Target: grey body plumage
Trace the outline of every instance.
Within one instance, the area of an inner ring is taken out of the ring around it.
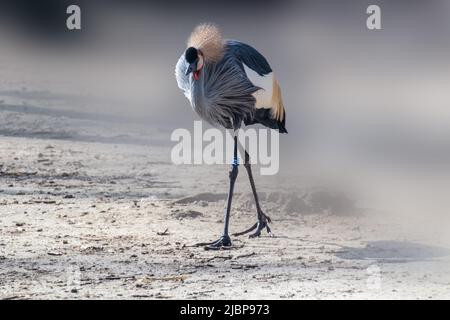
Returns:
[[[209,123],[215,126],[220,126],[230,129],[235,129],[239,128],[242,121],[249,121],[254,118],[255,108],[255,99],[253,95],[259,88],[254,86],[249,80],[242,65],[235,53],[232,46],[238,42],[234,41],[226,41],[225,48],[225,52],[222,59],[218,62],[211,63],[206,62],[200,73],[199,80],[194,80],[193,75],[186,75],[186,71],[189,66],[183,53],[176,66],[176,78],[179,86],[190,101],[192,107],[200,117]]]
[[[225,40],[223,59],[217,62],[206,62],[200,73],[199,79],[195,80],[192,74],[186,75],[186,71],[189,67],[184,54],[179,58],[175,72],[178,85],[184,92],[185,96],[190,100],[192,107],[201,118],[214,126],[221,126],[228,129],[239,129],[243,120],[245,124],[261,123],[269,127],[278,129],[280,125],[268,116],[267,109],[259,110],[255,108],[256,101],[253,94],[262,88],[254,85],[249,79],[244,68],[244,64],[262,76],[273,72],[267,61],[260,53],[250,46],[235,40]]]

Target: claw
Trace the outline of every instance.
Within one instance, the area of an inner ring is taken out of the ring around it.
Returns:
[[[198,247],[200,246],[204,246],[204,249],[207,250],[217,250],[229,248],[232,245],[230,237],[227,235],[222,236],[222,237],[215,241],[207,243],[198,243],[194,245]]]
[[[240,236],[248,233],[252,231],[257,228],[258,224],[259,223],[255,223],[254,225],[244,231],[232,234],[234,236]]]
[[[270,228],[267,224],[266,226],[266,230],[270,238],[271,236],[271,238],[275,237],[273,233],[272,233]]]
[[[265,229],[270,237],[274,237],[274,236],[268,224],[272,222],[271,221],[270,217],[266,215],[262,212],[260,212],[258,222],[256,223],[248,229],[244,231],[232,234],[234,235],[232,236],[240,236],[249,233],[254,230],[256,229],[257,230],[253,233],[249,235],[249,238],[253,238],[258,237],[261,235],[261,231]]]
[[[261,235],[261,231],[259,230],[258,230],[254,233],[249,235],[249,238],[255,238],[260,236]]]
[[[257,229],[255,233],[249,235],[249,238],[255,238],[260,236],[263,229],[268,227],[267,222],[263,221],[261,221],[257,223]]]

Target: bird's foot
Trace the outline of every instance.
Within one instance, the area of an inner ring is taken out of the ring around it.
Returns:
[[[227,235],[223,235],[223,236],[218,239],[218,240],[208,243],[199,243],[194,246],[204,246],[204,249],[207,250],[212,250],[229,249],[231,246],[232,245],[230,237]]]
[[[233,236],[239,236],[244,235],[251,232],[256,229],[255,233],[250,233],[249,238],[253,238],[258,237],[261,235],[261,231],[265,229],[270,237],[274,237],[269,226],[269,223],[271,223],[271,218],[263,213],[264,212],[260,212],[258,215],[258,220],[254,225],[247,229],[241,232],[235,233],[234,232]]]

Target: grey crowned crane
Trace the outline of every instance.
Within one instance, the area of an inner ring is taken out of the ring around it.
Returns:
[[[246,126],[258,123],[282,133],[287,133],[285,126],[286,116],[282,100],[280,87],[267,60],[254,48],[244,43],[234,40],[224,40],[218,27],[212,24],[201,24],[194,29],[188,40],[187,48],[178,61],[175,72],[178,85],[190,102],[192,107],[201,118],[212,125],[234,130],[234,157],[229,175],[229,187],[223,234],[218,240],[210,243],[203,243],[206,249],[218,249],[231,246],[231,241],[228,230],[231,206],[235,181],[238,174],[238,143],[236,131],[241,127],[242,121]],[[258,237],[264,229],[272,236],[269,224],[271,220],[262,210],[260,206],[251,169],[249,154],[245,151],[244,167],[247,171],[256,205],[257,213],[257,222],[251,227],[245,231],[233,234],[237,236],[246,234],[256,230],[249,237]]]

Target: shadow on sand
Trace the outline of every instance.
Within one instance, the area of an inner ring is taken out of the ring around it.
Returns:
[[[411,242],[393,241],[373,241],[367,243],[365,247],[344,247],[336,253],[336,256],[342,259],[357,260],[373,260],[382,263],[402,263],[418,261],[423,261],[450,256],[450,249],[434,246],[425,245]]]

